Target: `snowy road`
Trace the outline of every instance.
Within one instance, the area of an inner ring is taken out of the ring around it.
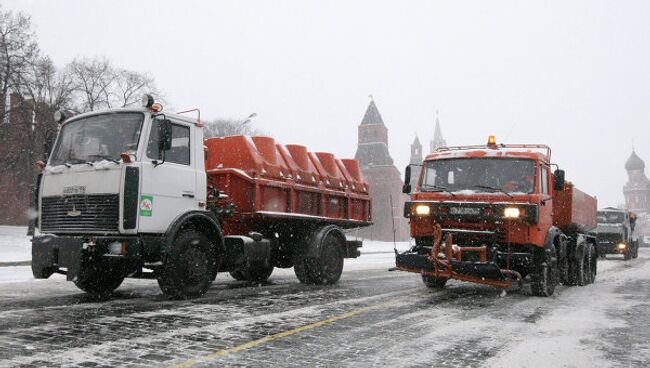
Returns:
[[[600,271],[596,283],[587,287],[559,288],[552,298],[527,297],[525,290],[511,289],[505,296],[497,289],[452,281],[444,291],[429,291],[415,274],[387,272],[392,260],[391,254],[370,254],[349,263],[340,284],[329,287],[304,286],[298,283],[290,270],[275,271],[268,286],[252,286],[221,275],[205,297],[191,301],[168,301],[162,298],[155,281],[127,280],[110,300],[93,300],[59,277],[48,280],[0,281],[0,366],[188,366],[437,366],[442,367],[475,366],[497,367],[510,366],[540,367],[649,366],[650,359],[650,249],[642,249],[638,259],[627,262],[613,258],[599,262]],[[11,272],[20,280],[28,267],[13,267]]]

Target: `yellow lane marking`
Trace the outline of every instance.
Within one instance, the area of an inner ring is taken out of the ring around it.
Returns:
[[[359,315],[378,308],[394,303],[395,302],[388,302],[380,304],[361,308],[346,313],[313,323],[305,325],[289,330],[271,335],[246,343],[196,358],[185,361],[173,366],[175,368],[183,368],[190,367],[196,364],[203,363],[222,357],[226,355],[244,350],[281,338],[285,337],[307,330],[315,328],[341,320]]]

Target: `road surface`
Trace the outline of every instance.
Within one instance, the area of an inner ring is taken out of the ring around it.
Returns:
[[[532,297],[516,286],[504,292],[494,288],[453,281],[442,292],[426,289],[417,274],[387,272],[392,254],[385,255],[385,265],[375,260],[376,268],[346,270],[339,284],[326,287],[300,285],[290,270],[276,270],[267,285],[249,285],[220,274],[206,296],[192,301],[168,301],[163,298],[155,282],[150,280],[127,280],[109,300],[97,300],[85,295],[60,276],[51,279],[0,283],[0,366],[145,367],[234,366],[336,367],[340,366],[469,367],[521,366],[526,367],[588,367],[599,366],[644,367],[650,364],[650,249],[640,249],[640,258],[627,262],[614,257],[599,262],[599,273],[595,284],[584,287],[559,287],[551,298]]]

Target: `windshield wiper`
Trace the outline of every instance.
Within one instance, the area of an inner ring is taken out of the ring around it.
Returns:
[[[509,197],[512,198],[512,195],[509,193],[501,189],[495,187],[483,185],[474,185],[474,187],[482,189],[486,189],[490,190],[494,192],[500,192],[505,194]]]
[[[423,184],[422,187],[435,189],[434,190],[429,192],[439,192],[443,191],[449,193],[453,197],[456,195],[446,187],[442,186],[426,184]]]
[[[119,161],[111,158],[111,157],[103,155],[91,155],[88,157],[94,157],[98,159],[95,161],[106,160],[117,164],[121,163]],[[91,165],[92,167],[92,164]]]

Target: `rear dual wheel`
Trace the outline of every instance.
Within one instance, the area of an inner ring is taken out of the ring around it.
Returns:
[[[342,273],[344,261],[344,239],[335,226],[331,230],[327,231],[321,242],[319,251],[317,257],[301,257],[296,260],[294,264],[294,271],[300,282],[306,284],[327,285],[336,283],[340,278]]]
[[[569,285],[573,285],[584,286],[593,283],[595,280],[597,272],[597,260],[596,251],[592,243],[584,243],[582,255],[579,259],[572,258],[569,263]]]

